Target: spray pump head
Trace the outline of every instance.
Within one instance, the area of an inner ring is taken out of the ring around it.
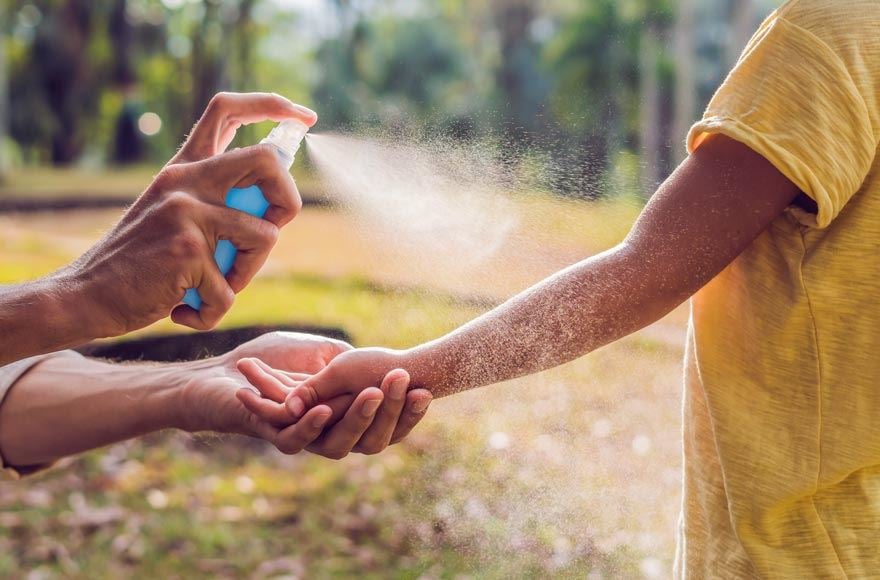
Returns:
[[[292,166],[295,155],[298,150],[301,143],[309,129],[309,127],[299,120],[294,119],[290,119],[281,122],[273,128],[266,138],[264,138],[260,143],[270,144],[276,147],[283,163],[288,169]]]

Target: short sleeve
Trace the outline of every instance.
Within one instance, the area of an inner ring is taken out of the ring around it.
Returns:
[[[32,357],[0,367],[0,404],[1,406],[8,392],[17,381],[39,363],[51,357],[75,355],[72,351],[63,351],[61,352]],[[0,479],[18,479],[22,476],[30,474],[48,467],[48,465],[30,466],[21,469],[8,466],[5,462],[0,449]]]
[[[828,44],[809,31],[778,16],[767,21],[750,42],[736,66],[711,100],[702,120],[695,124],[688,136],[688,150],[693,153],[709,134],[722,134],[743,143],[767,159],[817,204],[818,213],[812,226],[824,229],[831,223],[850,199],[860,188],[872,166],[877,146],[867,106],[844,62]]]

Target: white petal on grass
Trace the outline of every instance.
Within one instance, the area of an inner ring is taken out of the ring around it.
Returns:
[[[162,491],[158,489],[152,489],[147,492],[146,499],[149,505],[153,508],[158,510],[167,507],[169,502],[167,495]]]
[[[650,453],[652,446],[652,442],[650,438],[644,435],[638,435],[633,439],[632,444],[632,451],[638,455],[644,456]]]
[[[510,438],[508,434],[503,432],[493,432],[489,438],[489,445],[492,449],[499,450],[503,450],[508,448],[510,444]]]
[[[246,495],[251,493],[255,490],[256,486],[253,480],[249,477],[245,475],[241,475],[235,479],[235,486],[237,490],[241,493]]]
[[[645,578],[659,578],[663,577],[665,572],[663,563],[658,558],[644,558],[640,564],[640,569]]]

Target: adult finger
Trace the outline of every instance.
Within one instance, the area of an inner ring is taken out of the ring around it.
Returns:
[[[218,205],[225,205],[226,194],[232,186],[240,188],[257,185],[270,205],[263,217],[280,227],[292,220],[301,209],[302,201],[292,177],[287,169],[282,165],[276,149],[271,145],[259,144],[224,153],[186,166],[188,170],[192,171],[200,186],[194,194],[203,200]]]
[[[290,386],[280,379],[276,374],[272,373],[270,367],[258,359],[254,358],[244,358],[237,362],[236,367],[251,384],[258,389],[259,393],[264,397],[278,403],[283,403],[287,395],[291,390]]]
[[[372,422],[383,399],[383,393],[379,388],[371,387],[360,392],[357,397],[342,419],[312,444],[306,447],[311,452],[333,459],[341,459],[350,453]]]
[[[179,305],[172,310],[171,321],[199,330],[209,330],[214,328],[234,303],[235,294],[215,264],[212,256],[205,256],[203,262],[204,266],[201,270],[200,278],[195,284],[203,303],[198,311],[186,305]]]
[[[279,231],[277,226],[268,221],[231,208],[214,206],[209,213],[206,235],[210,240],[228,239],[237,250],[235,261],[226,276],[228,283],[236,293],[244,289],[257,273],[265,262],[278,239]]]
[[[390,444],[395,444],[407,436],[411,431],[424,417],[432,400],[432,394],[427,389],[415,389],[408,392],[406,398],[406,403],[403,412],[391,438]]]
[[[247,410],[254,415],[264,421],[276,427],[286,427],[290,425],[295,421],[283,405],[266,398],[262,397],[253,389],[249,387],[242,387],[236,391],[236,397]]]
[[[182,147],[171,163],[204,159],[223,152],[231,142],[238,128],[244,125],[268,120],[279,121],[287,119],[298,119],[310,127],[317,121],[317,114],[308,108],[298,105],[279,95],[271,93],[218,93],[211,100],[202,116],[196,124]]]
[[[403,410],[410,378],[407,372],[399,368],[388,373],[383,380],[380,387],[384,394],[384,400],[374,419],[355,447],[356,452],[368,454],[376,454],[388,447]]]

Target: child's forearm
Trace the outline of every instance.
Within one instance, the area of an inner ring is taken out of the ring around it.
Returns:
[[[654,322],[697,291],[737,257],[793,200],[799,189],[764,158],[742,144],[721,136],[710,138],[674,172],[648,203],[624,244],[575,265],[551,277],[449,335],[404,353],[403,366],[412,372],[412,384],[425,386],[439,396],[547,369],[573,359]]]
[[[482,386],[545,370],[572,360],[656,321],[688,297],[687,292],[653,279],[648,268],[644,268],[632,246],[623,244],[607,252],[593,257],[564,270],[516,296],[494,310],[441,338],[407,351],[404,366],[412,373],[413,383],[428,387],[437,398],[464,389]]]

